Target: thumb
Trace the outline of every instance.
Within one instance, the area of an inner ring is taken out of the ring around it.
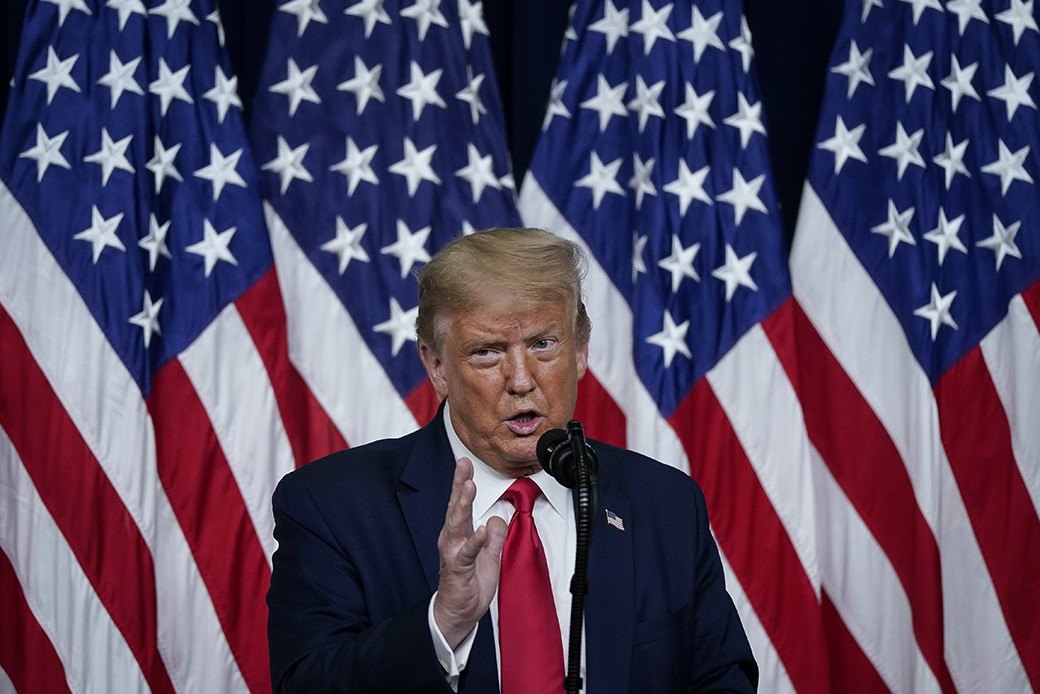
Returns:
[[[500,557],[503,548],[507,533],[507,527],[503,519],[496,517],[492,517],[487,522],[486,527],[488,535],[487,540],[487,548],[496,557]]]

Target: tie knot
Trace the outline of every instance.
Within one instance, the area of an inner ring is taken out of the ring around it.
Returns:
[[[517,512],[531,513],[535,501],[542,493],[538,485],[527,477],[518,479],[504,492],[502,498],[512,503]]]

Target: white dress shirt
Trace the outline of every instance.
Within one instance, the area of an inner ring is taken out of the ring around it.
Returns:
[[[541,488],[542,496],[535,501],[532,516],[545,552],[554,600],[561,631],[564,665],[566,670],[566,655],[569,645],[569,633],[571,602],[570,583],[574,570],[576,547],[576,525],[571,492],[543,470],[529,477]],[[485,524],[493,515],[502,518],[508,525],[515,511],[511,503],[502,499],[502,495],[515,480],[496,471],[475,456],[461,441],[451,424],[449,406],[446,401],[444,411],[445,427],[455,460],[466,456],[473,462],[476,493],[473,505],[474,529]],[[428,617],[436,653],[452,689],[457,691],[459,673],[465,669],[479,623],[453,652],[435,622],[431,598]],[[501,683],[501,661],[498,637],[498,603],[496,591],[489,608],[493,629],[499,679]],[[585,660],[583,631],[582,640],[581,676],[584,677]]]

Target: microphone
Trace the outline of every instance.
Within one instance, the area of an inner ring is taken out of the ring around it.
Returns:
[[[593,449],[585,440],[580,423],[574,421],[567,425],[571,433],[562,429],[553,429],[546,432],[540,437],[536,447],[537,457],[543,469],[564,486],[571,489],[578,488],[577,462],[571,442],[572,434],[575,428],[580,434],[579,441],[584,444],[585,454],[591,473],[595,474],[598,469],[598,460]]]

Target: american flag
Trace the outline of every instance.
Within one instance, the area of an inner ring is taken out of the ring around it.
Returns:
[[[309,452],[287,353],[286,329],[257,180],[217,11],[211,0],[106,0],[52,0],[30,3],[0,143],[0,566],[0,691],[270,692],[264,602],[274,547],[270,495],[278,479]]]

